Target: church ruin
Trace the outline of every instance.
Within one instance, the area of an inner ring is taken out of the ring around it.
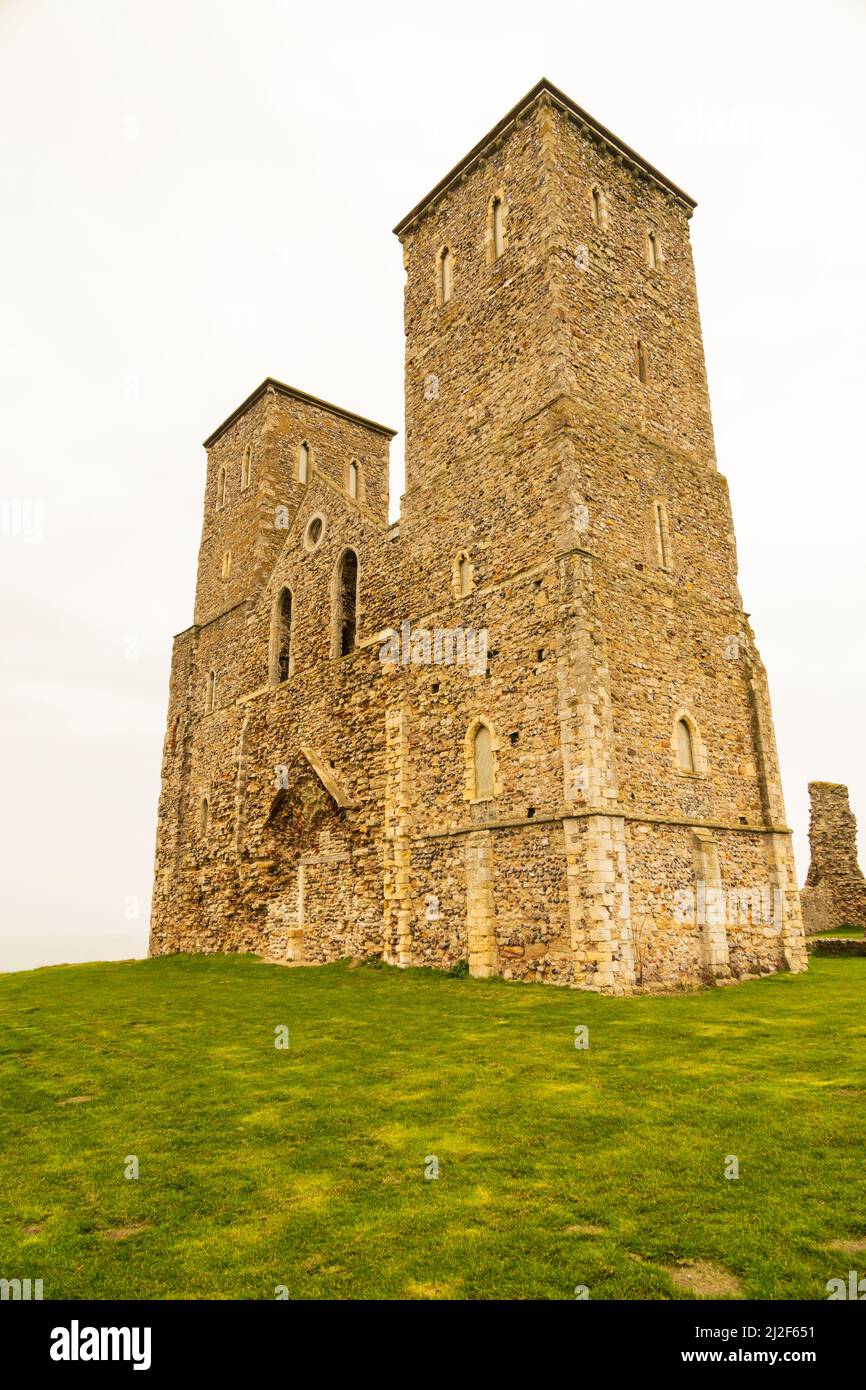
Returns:
[[[740,597],[728,486],[717,469],[689,233],[694,200],[546,80],[539,83],[396,227],[405,266],[406,479],[399,520],[389,523],[389,428],[268,378],[206,439],[207,473],[193,625],[175,638],[158,828],[151,953],[256,951],[272,959],[324,962],[351,956],[446,968],[467,959],[471,972],[617,993],[807,968],[807,957],[766,677]]]

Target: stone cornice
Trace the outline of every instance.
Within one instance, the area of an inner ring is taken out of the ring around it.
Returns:
[[[664,825],[681,828],[718,830],[740,834],[791,835],[790,827],[754,823],[746,824],[710,819],[701,816],[693,817],[661,816],[650,812],[627,810],[613,806],[581,807],[566,805],[554,812],[542,813],[532,817],[507,817],[465,824],[456,823],[412,832],[411,839],[418,841],[447,838],[468,834],[478,831],[505,831],[526,826],[537,826],[570,820],[596,818],[612,819],[654,825]]]
[[[638,438],[651,448],[663,452],[675,463],[711,472],[726,483],[714,460],[709,461],[685,451],[676,444],[606,410],[569,389],[562,390],[557,387],[542,405],[530,411],[515,423],[487,436],[473,448],[466,448],[461,455],[461,466],[466,470],[500,450],[503,442],[516,438],[524,427],[548,412],[554,412],[570,405],[581,415],[600,420],[610,425],[621,436]],[[404,488],[400,501],[426,489],[435,492],[452,466],[450,461],[427,466],[429,471],[423,472],[418,482]],[[552,435],[573,431],[576,426],[574,419],[564,412],[561,419],[552,427]],[[393,525],[398,525],[407,519],[402,514]]]

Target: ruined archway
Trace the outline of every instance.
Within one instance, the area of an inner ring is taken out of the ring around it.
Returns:
[[[277,959],[326,961],[339,959],[349,953],[346,941],[352,914],[352,839],[348,799],[330,769],[309,749],[291,766],[280,770],[285,784],[274,791],[261,828],[258,859],[266,880],[269,954]]]

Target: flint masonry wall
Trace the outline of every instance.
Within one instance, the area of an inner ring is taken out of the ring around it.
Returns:
[[[725,481],[716,469],[688,231],[689,199],[543,83],[398,228],[406,271],[406,487],[399,524],[387,525],[387,429],[269,380],[211,436],[194,626],[175,640],[160,808],[151,950],[256,950],[277,959],[324,961],[350,955],[445,967],[467,958],[473,972],[621,993],[805,967],[806,956],[765,678],[738,592],[732,520]],[[342,656],[334,641],[340,559],[350,547],[359,560],[355,648]],[[443,630],[485,635],[484,663],[431,661],[429,634]],[[275,678],[275,626],[284,589],[293,597],[289,678]],[[475,795],[473,738],[482,723],[493,741],[493,794]],[[695,768],[679,766],[674,725],[684,714],[694,735]],[[444,302],[438,264],[448,248],[452,294]],[[310,446],[310,477],[298,476],[299,445]],[[349,496],[348,464],[360,463],[359,495]],[[472,567],[467,593],[457,583],[461,556]],[[501,246],[494,242],[493,202],[501,207]],[[657,264],[647,265],[647,232],[656,236]],[[216,673],[214,710],[208,710],[209,672]],[[245,450],[253,467],[241,488]]]
[[[810,825],[809,834],[811,861],[802,895],[803,913],[807,931],[813,933],[845,926],[866,927],[866,882],[858,863],[856,839],[856,820],[850,809],[847,786],[813,781],[809,784],[810,806]]]

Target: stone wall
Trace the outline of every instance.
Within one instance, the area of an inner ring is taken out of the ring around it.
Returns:
[[[828,938],[817,938],[808,943],[810,954],[839,957],[866,956],[866,940],[858,938],[832,937]]]
[[[856,821],[849,805],[848,790],[844,785],[812,781],[809,785],[810,805],[810,822],[809,837],[811,858],[805,886],[801,894],[806,931],[812,934],[845,926],[866,927],[866,881],[859,867],[856,842]]]

